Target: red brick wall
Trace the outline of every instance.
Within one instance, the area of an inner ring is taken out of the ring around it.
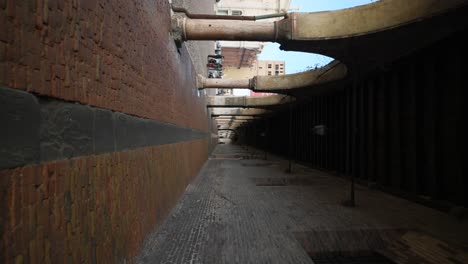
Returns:
[[[185,50],[179,54],[170,36],[170,8],[167,0],[95,0],[0,0],[0,84],[40,94],[127,113],[138,116],[207,131],[207,123],[202,100],[196,96],[194,72]]]
[[[177,50],[170,35],[170,8],[167,0],[0,0],[0,85],[27,91],[36,94],[112,110],[193,129],[209,131],[204,101],[196,95],[195,73],[186,49]],[[0,263],[119,263],[136,255],[146,235],[155,230],[174,205],[190,181],[202,166],[208,154],[208,139],[167,145],[149,147],[120,152],[82,157],[28,166],[0,172]]]
[[[208,145],[206,140],[188,142],[144,148],[128,151],[47,163],[0,172],[0,205],[2,230],[0,256],[4,256],[2,263],[23,263],[17,261],[21,260],[25,263],[97,263],[119,263],[136,255],[144,239],[165,217],[175,204],[187,185],[203,164],[208,153]]]

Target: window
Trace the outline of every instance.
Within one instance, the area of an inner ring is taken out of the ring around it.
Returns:
[[[263,69],[263,67],[259,67],[259,69]]]
[[[279,65],[275,65],[275,70],[278,70],[279,69]]]
[[[271,71],[268,71],[268,74],[269,76],[273,74],[272,73]]]
[[[232,15],[235,16],[240,16],[244,13],[240,10],[232,10]]]
[[[272,68],[272,64],[268,64],[268,67],[269,69]]]
[[[219,15],[228,15],[228,10],[217,10],[216,14]]]
[[[280,71],[280,73],[283,73],[283,71]]]

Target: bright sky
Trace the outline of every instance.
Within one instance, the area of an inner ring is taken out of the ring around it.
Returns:
[[[265,46],[262,52],[259,56],[259,60],[285,60],[286,74],[290,74],[304,71],[309,67],[322,66],[328,64],[332,59],[332,58],[317,54],[294,52],[286,52],[279,49],[280,44],[274,43],[270,43]],[[292,10],[292,12],[314,12],[334,10],[348,8],[371,3],[378,0],[292,0],[291,7],[299,7],[299,10]],[[249,90],[237,89],[233,91],[235,95],[249,95]]]
[[[286,52],[279,49],[280,44],[274,43],[268,43],[263,50],[259,57],[260,60],[284,60],[286,65],[286,73],[288,74],[300,72],[306,70],[308,66],[312,67],[325,65],[330,62],[332,58],[316,54],[295,52]],[[294,12],[313,12],[334,10],[348,8],[371,3],[377,0],[293,0],[291,6],[292,7],[300,7],[300,10],[291,10]]]

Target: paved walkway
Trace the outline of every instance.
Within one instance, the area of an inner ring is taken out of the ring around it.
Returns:
[[[163,226],[149,238],[139,258],[139,263],[314,263],[304,248],[311,249],[316,253],[329,250],[350,251],[365,251],[379,243],[376,236],[385,236],[390,231],[407,230],[418,230],[442,240],[468,248],[468,224],[448,215],[377,191],[358,186],[356,191],[358,207],[354,208],[343,207],[341,203],[347,196],[349,184],[345,180],[297,165],[293,174],[285,174],[286,161],[276,158],[263,159],[263,153],[254,154],[238,146],[228,145],[218,145],[213,154],[193,183],[189,185],[184,195]],[[289,184],[279,187],[284,179],[290,179]]]

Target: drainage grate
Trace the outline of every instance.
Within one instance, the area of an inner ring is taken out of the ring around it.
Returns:
[[[330,252],[326,253],[322,253],[318,255],[312,256],[311,257],[315,264],[394,264],[396,263],[387,258],[375,252],[358,252],[360,253],[353,252],[353,254],[347,254],[339,252]]]

